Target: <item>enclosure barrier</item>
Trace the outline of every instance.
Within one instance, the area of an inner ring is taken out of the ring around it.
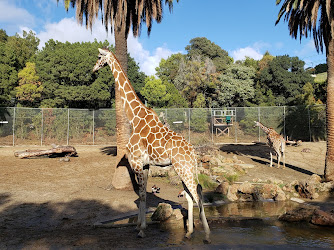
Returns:
[[[192,108],[162,109],[155,109],[162,122],[167,124],[175,131],[181,134],[194,145],[203,145],[211,143],[248,143],[256,141],[266,142],[266,135],[257,127],[253,127],[255,121],[261,121],[265,126],[273,128],[284,137],[288,136],[289,140],[318,141],[326,139],[326,124],[325,105],[315,105],[313,106],[237,107],[207,108],[199,109]],[[31,145],[48,145],[53,144],[70,145],[116,145],[116,117],[114,109],[101,109],[97,110],[77,109],[26,108],[14,107],[0,108],[0,146]]]

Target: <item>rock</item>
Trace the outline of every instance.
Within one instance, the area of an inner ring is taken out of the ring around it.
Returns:
[[[173,213],[173,209],[171,205],[166,203],[159,203],[158,207],[157,208],[152,215],[151,218],[154,221],[165,221],[170,218]]]
[[[320,176],[316,174],[312,174],[307,181],[308,183],[317,184],[321,183],[321,178]]]
[[[238,191],[244,194],[252,194],[253,192],[253,185],[248,182],[246,182],[242,183],[238,188]]]
[[[279,220],[284,221],[293,222],[306,221],[310,221],[316,208],[312,206],[302,206],[290,211],[289,211],[284,214],[280,216],[279,215]]]
[[[330,181],[332,182],[324,182],[319,184],[318,187],[318,191],[321,192],[331,192],[334,188],[334,181]]]
[[[210,162],[212,157],[211,155],[205,155],[201,157],[201,162],[206,163]]]
[[[318,209],[316,210],[315,210],[312,216],[311,221],[312,224],[324,226],[334,226],[334,215],[331,213],[326,212],[319,209]]]
[[[276,190],[277,193],[275,197],[272,198],[276,201],[284,201],[286,200],[286,196],[284,192],[281,188],[277,187],[279,188]]]
[[[305,201],[301,199],[293,197],[289,199],[292,201],[294,201],[298,203],[305,203]]]
[[[225,181],[221,183],[215,190],[216,193],[220,193],[224,195],[227,195],[228,190],[229,186],[229,183]]]
[[[313,184],[308,182],[300,181],[296,188],[296,191],[299,193],[300,197],[309,199],[313,199],[313,196],[315,192],[315,188]]]
[[[183,219],[183,215],[180,209],[178,208],[176,209],[174,209],[173,212],[173,216],[174,216],[176,220],[180,220]]]
[[[238,185],[236,184],[232,184],[234,185],[230,185],[228,188],[227,195],[226,195],[228,200],[234,202],[232,201],[237,201],[238,199],[237,195],[238,189]]]
[[[286,198],[285,194],[281,188],[277,185],[273,184],[264,184],[262,188],[262,197],[265,199],[272,199],[276,201],[282,201],[286,200]]]

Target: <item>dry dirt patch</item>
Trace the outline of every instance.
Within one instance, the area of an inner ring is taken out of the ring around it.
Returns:
[[[44,157],[32,159],[19,159],[14,157],[14,152],[28,149],[28,147],[0,147],[0,248],[69,248],[103,248],[138,247],[138,241],[144,247],[159,247],[172,246],[173,242],[169,242],[168,232],[160,232],[156,226],[149,226],[146,239],[137,239],[133,228],[109,229],[93,228],[94,222],[107,220],[116,215],[137,210],[138,198],[137,193],[130,191],[108,190],[115,166],[115,157],[107,154],[100,146],[76,146],[79,157],[72,157],[70,162],[63,162],[56,158],[50,158]],[[247,174],[239,180],[252,180],[256,178],[266,179],[273,177],[285,181],[307,178],[311,173],[323,174],[326,145],[325,142],[305,143],[300,147],[288,147],[286,156],[287,166],[285,170],[268,167],[269,152],[266,145],[225,145],[220,148],[227,157],[235,155],[242,161],[255,165],[254,169],[249,169]],[[181,186],[173,186],[158,178],[150,178],[148,185],[148,206],[157,206],[159,202],[178,203],[185,203],[177,198],[177,194],[181,190]],[[152,195],[150,188],[153,184],[157,184],[161,189],[160,194]],[[310,153],[301,152],[303,148],[310,148]]]

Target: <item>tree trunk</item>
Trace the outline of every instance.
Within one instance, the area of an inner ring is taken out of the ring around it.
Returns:
[[[328,69],[327,76],[327,97],[326,114],[327,136],[327,147],[326,156],[325,171],[324,173],[326,181],[334,181],[334,38],[329,43],[328,48],[326,48],[327,60]]]
[[[126,146],[129,140],[130,134],[130,125],[128,120],[125,114],[122,103],[118,86],[115,86],[115,95],[116,117],[117,144],[116,168],[113,176],[112,183],[113,187],[117,189],[128,190],[133,190],[134,177],[129,164],[127,160],[126,153]],[[126,74],[127,71],[127,41],[124,27],[120,31],[116,28],[114,33],[115,37],[115,53]]]

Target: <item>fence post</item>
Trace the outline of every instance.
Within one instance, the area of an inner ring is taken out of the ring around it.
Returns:
[[[43,107],[41,110],[41,147],[43,144],[43,134],[44,126],[43,119],[44,121],[43,116]]]
[[[13,146],[15,146],[15,117],[16,113],[15,115],[16,109],[16,107],[14,107],[13,116],[13,130],[12,128],[13,132]]]
[[[93,110],[93,145],[95,145],[95,110]]]
[[[237,121],[237,107],[235,107],[235,118],[234,122],[235,132],[235,143],[237,143],[237,127],[236,123]]]
[[[311,136],[311,131],[310,116],[310,110],[308,105],[308,118],[309,132],[310,139],[309,139],[311,143],[312,138],[311,140],[312,137]]]
[[[286,133],[285,118],[285,107],[287,106],[283,106],[283,127],[284,125],[283,130],[285,140],[287,137],[286,138]]]
[[[191,141],[190,138],[190,108],[188,108],[188,119],[189,123],[188,132],[188,141],[190,142]]]
[[[67,129],[67,145],[69,145],[69,114],[70,110],[68,107],[68,122],[67,126],[68,124]]]
[[[260,134],[261,130],[260,132],[260,127],[258,127],[258,141],[260,142],[261,141]],[[260,107],[258,107],[258,121],[261,122],[260,119]]]

